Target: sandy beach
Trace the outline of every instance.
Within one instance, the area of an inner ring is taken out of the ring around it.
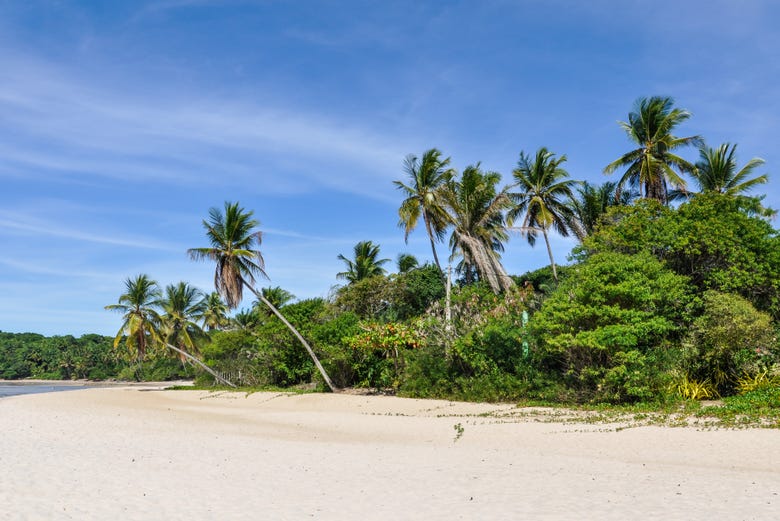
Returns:
[[[777,519],[780,515],[780,430],[699,430],[695,428],[641,427],[617,430],[608,425],[551,421],[549,416],[525,413],[510,405],[469,404],[375,396],[263,393],[252,394],[122,388],[106,388],[0,398],[0,519],[21,520],[80,519],[204,519],[342,520],[427,519]]]

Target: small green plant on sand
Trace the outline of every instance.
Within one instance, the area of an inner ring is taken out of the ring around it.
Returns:
[[[453,427],[456,432],[455,436],[454,441],[457,441],[463,436],[464,432],[464,428],[461,423],[456,423]]]

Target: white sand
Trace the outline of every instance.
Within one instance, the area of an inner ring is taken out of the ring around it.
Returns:
[[[498,421],[497,415],[518,412],[510,406],[345,395],[217,394],[195,391],[144,391],[136,389],[94,389],[0,399],[0,519],[198,520],[225,519],[429,520],[434,519],[662,519],[667,520],[780,519],[780,430],[700,431],[693,428],[642,427],[616,431],[597,425],[541,422],[520,418]]]

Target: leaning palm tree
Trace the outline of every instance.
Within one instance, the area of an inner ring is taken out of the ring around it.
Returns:
[[[178,353],[182,362],[187,361],[184,352],[199,353],[199,345],[208,340],[208,336],[196,321],[201,320],[206,310],[206,304],[200,291],[184,281],[166,286],[164,297],[160,300],[160,305],[164,313],[161,318],[166,343],[179,349]]]
[[[360,241],[354,247],[353,254],[355,259],[349,259],[342,254],[338,254],[338,259],[342,260],[347,266],[346,271],[337,274],[337,278],[348,280],[351,284],[370,277],[383,275],[387,272],[382,266],[390,260],[388,259],[378,259],[380,249],[380,245],[376,245],[371,241]]]
[[[409,235],[422,217],[430,242],[435,264],[441,272],[441,267],[435,247],[435,241],[443,239],[448,221],[443,207],[442,192],[447,182],[453,177],[454,171],[448,167],[450,159],[441,157],[441,152],[435,148],[426,151],[420,159],[413,155],[407,156],[404,163],[404,170],[409,180],[409,184],[399,181],[393,182],[406,196],[399,209],[399,226],[404,228],[406,242]]]
[[[593,233],[602,216],[612,207],[628,205],[635,196],[634,192],[617,190],[617,183],[608,181],[600,185],[593,185],[583,181],[577,190],[577,195],[573,203],[573,209],[578,225],[574,230],[580,242]]]
[[[561,166],[567,159],[566,154],[556,158],[554,154],[543,147],[538,150],[533,158],[521,151],[517,168],[512,171],[516,183],[511,187],[519,190],[508,195],[514,204],[506,216],[510,226],[517,218],[522,218],[521,233],[526,236],[528,243],[533,246],[540,231],[544,238],[550,260],[554,279],[558,280],[556,268],[549,239],[549,230],[552,229],[565,238],[572,230],[575,234],[580,235],[573,208],[574,196],[572,190],[577,182],[569,178],[569,173]]]
[[[612,173],[619,169],[626,168],[618,184],[618,188],[623,189],[627,184],[633,188],[638,188],[643,197],[655,199],[667,204],[669,185],[678,189],[685,189],[686,184],[681,174],[685,172],[690,173],[694,171],[694,165],[674,153],[675,150],[688,145],[699,145],[703,142],[700,136],[678,138],[672,134],[674,128],[688,119],[691,114],[686,110],[674,108],[672,98],[655,96],[648,98],[639,98],[635,104],[634,111],[630,113],[628,122],[619,122],[629,137],[638,147],[622,156],[605,167],[604,173]]]
[[[228,325],[229,321],[227,315],[227,307],[221,298],[218,292],[214,291],[205,296],[203,300],[203,311],[201,318],[204,327],[209,331],[222,328]]]
[[[514,285],[500,261],[500,254],[504,249],[504,243],[508,238],[503,213],[510,203],[505,190],[497,191],[496,186],[500,180],[500,174],[493,172],[482,172],[478,164],[464,169],[460,180],[450,180],[444,193],[444,199],[448,213],[448,219],[453,229],[450,241],[451,259],[462,257],[457,269],[468,281],[475,274],[489,285],[495,293],[512,288]]]
[[[148,351],[159,346],[162,340],[160,333],[160,317],[155,308],[159,306],[160,300],[160,292],[156,282],[143,273],[133,278],[126,278],[125,283],[126,292],[119,297],[118,303],[105,306],[105,309],[124,313],[123,322],[114,340],[114,349],[118,347],[123,337],[129,354],[135,358],[139,363],[144,360]]]
[[[224,213],[217,208],[210,208],[209,219],[202,221],[211,247],[195,248],[189,249],[188,253],[192,259],[197,261],[208,260],[216,263],[215,280],[215,287],[230,309],[236,309],[242,300],[244,286],[248,289],[282,321],[298,339],[307,351],[329,388],[333,391],[337,390],[309,344],[298,331],[254,286],[257,276],[267,278],[264,268],[264,261],[261,253],[257,248],[261,244],[262,232],[254,230],[260,223],[253,218],[253,212],[244,210],[238,203],[225,202]]]
[[[699,148],[700,158],[696,165],[696,170],[693,176],[694,180],[698,185],[700,192],[716,192],[731,195],[740,195],[750,190],[758,184],[768,183],[768,175],[764,174],[756,177],[750,178],[754,170],[766,162],[760,158],[753,158],[745,164],[742,168],[738,169],[735,153],[737,144],[724,143],[716,149],[705,146]]]

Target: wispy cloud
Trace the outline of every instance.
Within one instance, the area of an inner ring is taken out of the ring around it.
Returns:
[[[400,144],[396,138],[375,134],[360,125],[322,115],[262,104],[253,101],[163,92],[152,98],[100,83],[98,78],[80,78],[77,74],[36,58],[2,53],[4,67],[0,74],[0,108],[3,112],[0,130],[17,138],[2,145],[5,158],[1,172],[27,169],[60,171],[81,178],[86,174],[135,182],[152,179],[181,184],[218,175],[222,183],[245,184],[249,179],[269,190],[313,190],[320,186],[377,198],[377,194],[367,188],[367,179],[391,178],[408,147]]]
[[[35,221],[28,219],[21,219],[8,216],[0,212],[0,233],[4,232],[10,235],[29,235],[62,238],[75,241],[81,241],[106,245],[120,246],[132,248],[168,251],[178,251],[182,249],[151,238],[110,235],[103,235],[66,227],[53,222]]]

